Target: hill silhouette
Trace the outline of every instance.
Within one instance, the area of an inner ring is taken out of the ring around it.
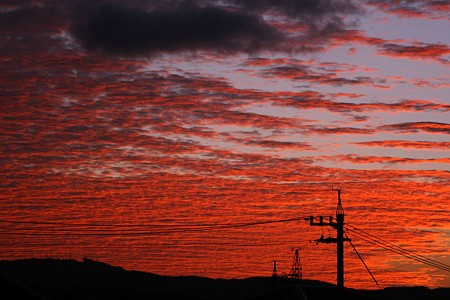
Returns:
[[[450,289],[438,289],[432,290],[424,287],[406,288],[388,288],[383,290],[367,291],[358,291],[349,289],[339,290],[332,284],[310,280],[303,280],[299,290],[298,284],[286,283],[280,283],[275,287],[270,277],[256,277],[244,279],[215,279],[191,276],[182,276],[178,277],[164,276],[138,271],[130,271],[86,258],[81,262],[74,260],[50,259],[26,259],[10,261],[0,261],[0,299],[42,299],[48,300],[67,299],[117,299],[180,299],[193,300],[252,299],[256,300],[275,299],[379,299],[387,300],[394,299],[419,299],[446,300],[450,299]]]
[[[150,273],[135,271],[127,271],[122,268],[109,265],[101,262],[85,259],[81,262],[73,260],[45,259],[25,259],[13,261],[0,261],[0,274],[15,282],[20,282],[52,299],[182,299],[244,299],[271,291],[272,288],[270,278],[253,278],[237,280],[214,279],[190,276],[179,277],[161,276]]]

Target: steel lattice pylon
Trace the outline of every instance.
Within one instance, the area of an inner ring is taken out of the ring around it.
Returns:
[[[288,274],[288,277],[296,279],[302,279],[302,268],[300,260],[299,249],[300,248],[295,248],[295,253],[292,266],[291,269]]]

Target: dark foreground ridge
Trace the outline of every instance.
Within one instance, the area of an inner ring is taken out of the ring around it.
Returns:
[[[406,299],[410,300],[419,299],[441,300],[450,299],[450,288],[432,290],[424,287],[402,288],[389,288],[382,290],[369,291],[348,289],[339,289],[334,285],[322,282],[309,280],[302,280],[301,284],[292,282],[279,282],[276,286],[270,277],[260,277],[226,280],[188,276],[180,277],[161,276],[150,273],[135,271],[129,271],[103,263],[87,259],[82,262],[71,260],[49,259],[26,259],[11,261],[0,261],[0,299],[51,300],[67,299],[72,300],[78,299],[95,300],[147,299],[157,300],[161,299],[206,300],[236,299],[261,300],[283,299],[334,300],[346,299],[350,300],[369,299],[397,300]]]

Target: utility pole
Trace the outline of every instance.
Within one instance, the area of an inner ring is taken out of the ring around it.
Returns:
[[[276,260],[274,260],[273,263],[273,269],[272,278],[276,279],[278,276],[277,271]]]
[[[329,226],[337,231],[337,237],[335,238],[330,237],[326,238],[322,235],[319,239],[315,240],[316,244],[321,243],[329,244],[332,243],[337,243],[337,248],[336,252],[337,256],[337,285],[340,289],[344,287],[344,241],[350,241],[350,239],[344,237],[344,211],[341,202],[341,189],[337,189],[338,195],[338,204],[336,210],[336,223],[331,215],[328,218],[328,222],[323,222],[326,217],[320,216],[318,217],[319,223],[314,221],[318,219],[314,216],[304,219],[310,222],[310,226]]]
[[[338,205],[336,211],[337,227],[336,225],[337,235],[337,287],[344,287],[344,230],[343,228],[344,224],[344,211],[341,202],[340,194],[342,190],[338,189]]]
[[[278,280],[278,276],[277,269],[276,260],[273,261],[273,266],[272,281],[272,285],[274,290],[276,289]]]

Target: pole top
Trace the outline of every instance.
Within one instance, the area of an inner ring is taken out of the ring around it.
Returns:
[[[341,196],[340,198],[341,193],[341,189],[337,189],[338,195],[338,204],[336,210],[336,216],[340,215],[344,215],[344,211],[343,207],[341,203]]]

